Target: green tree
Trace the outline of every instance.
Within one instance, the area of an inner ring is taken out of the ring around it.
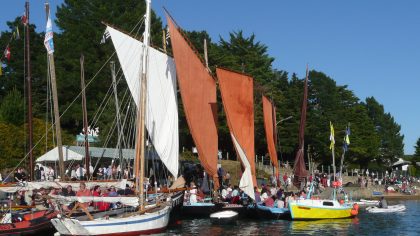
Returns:
[[[23,115],[24,113],[24,101],[22,97],[20,92],[15,88],[13,88],[3,100],[0,106],[0,121],[18,126],[24,123]]]

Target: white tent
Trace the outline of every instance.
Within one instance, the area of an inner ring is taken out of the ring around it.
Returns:
[[[59,160],[58,147],[55,147],[55,148],[49,151],[43,155],[36,159],[37,164],[38,163],[43,162],[54,162]],[[64,161],[76,160],[79,161],[83,159],[83,156],[71,150],[66,146],[63,146],[63,157]]]

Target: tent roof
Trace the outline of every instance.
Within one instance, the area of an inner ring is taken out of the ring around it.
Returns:
[[[406,161],[401,158],[400,157],[398,161],[393,163],[392,165],[393,167],[403,165],[410,164],[411,162],[410,161]]]
[[[68,161],[72,160],[81,161],[85,156],[85,146],[63,146],[63,151],[64,161]],[[119,157],[118,153],[118,149],[114,148],[89,147],[89,151],[90,157],[97,158],[106,158],[113,159]],[[56,147],[43,155],[37,158],[36,162],[51,162],[58,161],[58,148]],[[128,159],[135,159],[135,149],[122,149],[122,154],[123,158]],[[159,159],[157,153],[153,149],[149,151],[151,152],[146,152],[146,158],[149,160],[155,159]]]
[[[36,160],[37,163],[42,162],[51,162],[58,161],[58,147],[56,147],[44,154],[38,158]],[[68,146],[63,146],[63,155],[64,161],[77,160],[82,160],[83,158],[83,156],[78,153],[73,151],[68,148]]]

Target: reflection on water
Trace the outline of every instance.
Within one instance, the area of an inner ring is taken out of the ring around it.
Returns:
[[[218,226],[212,225],[209,219],[183,220],[179,220],[176,224],[170,225],[167,231],[160,235],[208,235],[212,236],[231,235],[341,235],[405,235],[409,236],[414,235],[420,235],[420,201],[405,201],[401,202],[391,202],[388,204],[404,204],[407,208],[405,212],[399,213],[383,213],[377,214],[367,213],[362,209],[358,217],[353,219],[322,220],[316,221],[306,221],[262,220],[258,221],[254,220],[240,220],[236,225],[224,226]]]
[[[291,233],[292,232],[298,235],[300,234],[311,235],[326,235],[333,231],[335,235],[346,235],[349,230],[349,228],[353,225],[359,224],[359,218],[354,218],[352,219],[337,219],[335,220],[331,219],[312,221],[294,221],[290,222]]]

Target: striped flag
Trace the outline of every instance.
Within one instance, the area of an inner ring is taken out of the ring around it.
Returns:
[[[8,44],[4,52],[4,56],[9,62],[10,60],[11,54],[10,49]]]
[[[102,37],[100,44],[104,44],[106,41],[110,36],[110,34],[108,30],[106,29]]]
[[[332,123],[330,120],[330,141],[331,141],[330,145],[330,149],[331,149],[333,148],[335,143],[334,134],[334,128]]]

